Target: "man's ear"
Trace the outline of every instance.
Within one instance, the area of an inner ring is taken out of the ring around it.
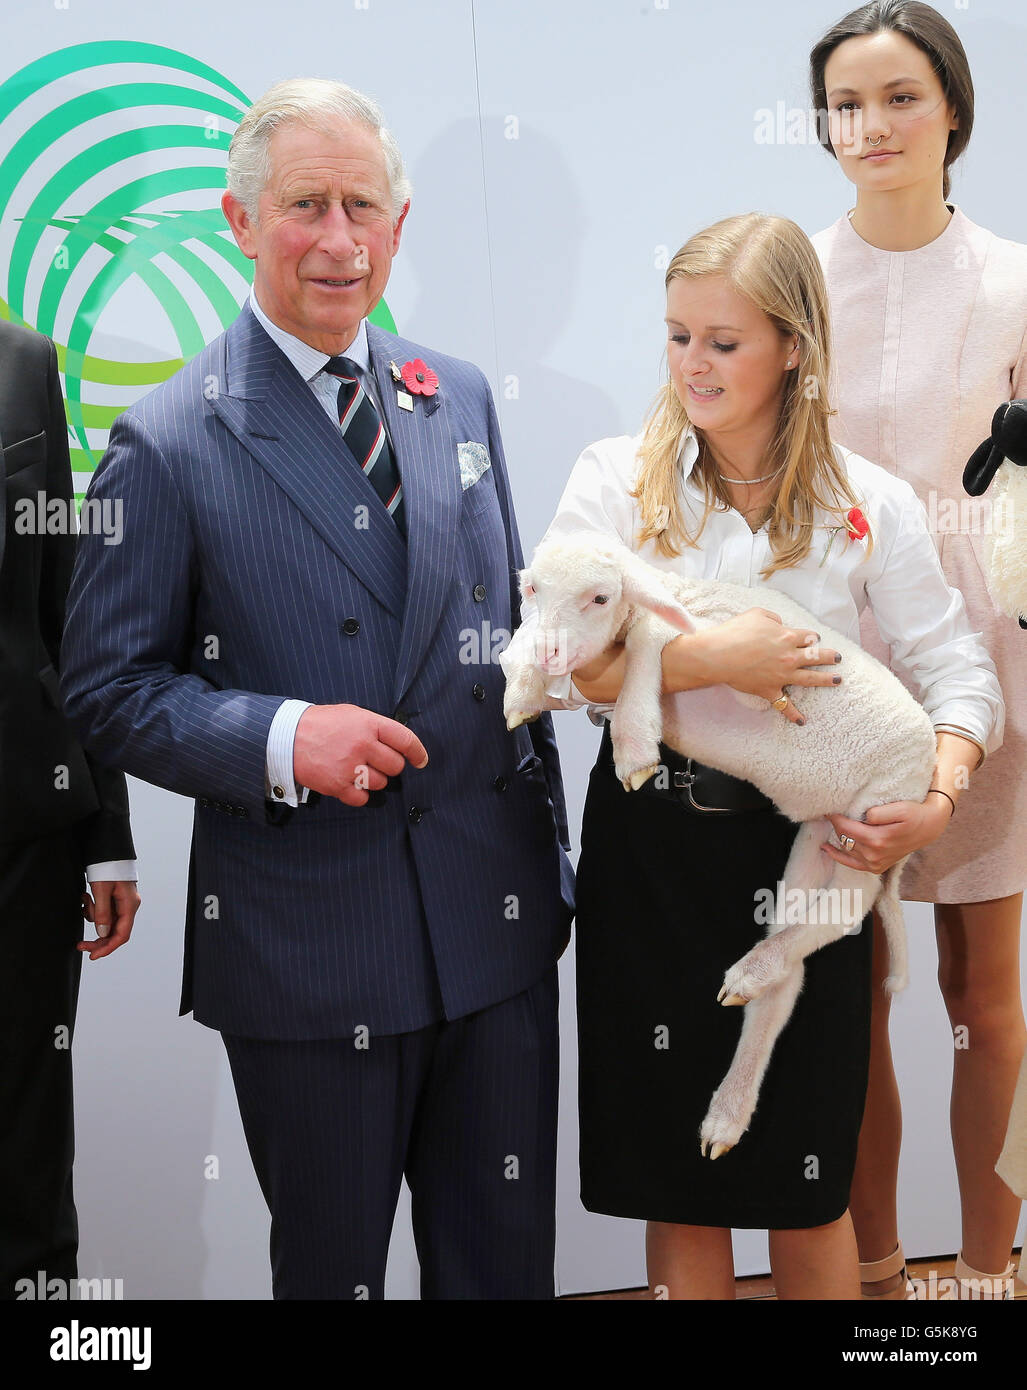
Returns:
[[[231,193],[227,191],[221,197],[221,208],[240,249],[247,258],[255,260],[257,255],[256,241],[253,224],[243,204]]]
[[[402,227],[406,216],[410,208],[410,200],[408,199],[404,205],[396,222],[393,228],[393,237],[392,254],[395,255],[399,249]]]

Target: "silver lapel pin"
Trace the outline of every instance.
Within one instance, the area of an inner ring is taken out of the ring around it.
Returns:
[[[413,400],[411,395],[403,390],[397,390],[397,403],[398,407],[404,410],[413,412]],[[403,380],[401,371],[397,366],[394,361],[390,361],[389,366],[391,375],[395,383],[402,383]]]

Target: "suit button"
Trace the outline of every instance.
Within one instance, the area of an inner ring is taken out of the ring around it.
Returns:
[[[486,590],[485,586],[479,583],[474,586],[473,591],[473,597],[476,602],[482,602],[486,597]]]
[[[421,809],[416,806],[413,806],[409,809],[408,816],[412,823],[416,824],[420,822],[423,814]]]
[[[497,792],[502,792],[506,790],[508,784],[506,778],[501,775],[499,775],[494,778],[492,785]]]
[[[408,711],[402,708],[398,708],[392,716],[395,721],[405,725],[409,723],[410,716]]]
[[[485,701],[486,695],[485,687],[477,682],[472,688],[472,694],[474,699],[479,702]]]
[[[347,635],[356,635],[360,629],[360,623],[355,617],[348,617],[341,625],[341,631]]]

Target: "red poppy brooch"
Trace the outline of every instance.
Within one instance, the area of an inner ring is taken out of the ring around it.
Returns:
[[[845,525],[828,528],[832,533],[820,563],[822,567],[827,559],[838,532],[845,532],[849,540],[864,540],[869,530],[869,525],[861,510],[857,507],[852,507],[845,516]]]
[[[393,361],[389,364],[392,377],[397,384],[397,402],[404,410],[413,410],[413,396],[433,397],[437,392],[439,384],[439,376],[420,358],[406,362],[400,369]],[[406,390],[398,389],[402,385]]]

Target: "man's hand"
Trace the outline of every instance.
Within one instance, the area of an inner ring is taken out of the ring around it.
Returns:
[[[356,807],[365,805],[370,791],[384,789],[389,778],[399,774],[408,761],[419,769],[427,765],[428,755],[420,741],[404,724],[353,704],[336,705],[311,705],[301,716],[297,725],[294,744],[294,775],[297,783]]]
[[[141,901],[135,881],[96,881],[82,895],[83,918],[97,927],[97,940],[81,940],[76,946],[79,951],[88,952],[90,959],[94,960],[110,954],[128,940],[132,930],[135,916]]]

